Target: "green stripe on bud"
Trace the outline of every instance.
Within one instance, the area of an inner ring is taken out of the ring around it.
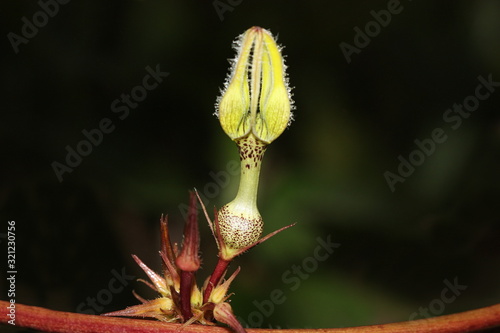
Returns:
[[[266,143],[270,143],[278,137],[290,123],[292,116],[292,103],[290,90],[285,72],[286,67],[279,48],[270,32],[259,27],[252,27],[242,34],[236,42],[237,55],[230,72],[226,87],[217,103],[217,114],[224,130],[229,137],[234,140],[252,133],[260,140]]]

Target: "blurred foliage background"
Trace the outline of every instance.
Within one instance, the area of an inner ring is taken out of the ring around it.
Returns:
[[[464,1],[400,1],[400,12],[347,62],[339,45],[343,42],[354,45],[355,29],[375,20],[370,11],[386,10],[390,1],[127,1],[75,1],[59,5],[58,12],[15,52],[7,34],[22,35],[23,16],[30,21],[41,8],[34,0],[1,3],[1,137],[0,246],[5,255],[7,220],[16,220],[17,302],[67,311],[108,312],[138,303],[132,296],[133,288],[146,297],[155,297],[146,287],[128,277],[146,278],[129,255],[134,253],[153,268],[159,269],[158,217],[167,212],[174,237],[179,240],[189,190],[196,186],[205,196],[207,207],[220,206],[234,198],[239,178],[227,165],[238,158],[235,145],[226,137],[213,114],[214,104],[228,72],[228,60],[236,55],[230,45],[235,37],[254,24],[270,29],[284,47],[296,107],[294,124],[266,151],[258,200],[267,233],[295,221],[297,225],[241,257],[230,268],[243,267],[232,288],[234,310],[248,325],[266,327],[340,327],[408,320],[412,314],[430,306],[429,314],[448,314],[498,303],[500,299],[500,116],[500,87],[494,92],[455,131],[443,119],[444,112],[474,93],[480,76],[500,82],[500,3],[494,0]],[[110,118],[115,127],[60,183],[51,165],[55,161],[65,164],[66,146],[74,147],[85,138],[81,131],[96,129],[103,118]],[[397,175],[400,155],[406,159],[417,147],[414,141],[428,139],[435,128],[442,128],[448,138],[403,182],[397,182],[393,193],[383,175],[387,170]],[[148,66],[170,73],[123,121],[112,110],[111,103],[142,83]],[[204,218],[200,217],[204,263],[199,275],[200,283],[210,274],[216,259],[216,248]],[[313,261],[319,238],[341,244],[325,261]],[[452,302],[443,303],[444,279],[467,286]],[[281,290],[280,304],[269,305],[271,291]],[[1,282],[1,299],[7,299],[5,283]],[[128,275],[121,283],[115,278],[116,273]],[[2,254],[2,282],[6,259]]]

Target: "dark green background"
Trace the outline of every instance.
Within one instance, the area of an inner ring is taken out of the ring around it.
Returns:
[[[284,47],[296,107],[294,123],[268,148],[263,165],[259,201],[266,233],[296,221],[297,225],[241,257],[231,268],[243,267],[232,287],[234,311],[245,320],[275,289],[281,290],[286,300],[264,318],[261,327],[333,327],[365,325],[407,320],[412,313],[440,298],[447,278],[468,287],[442,311],[444,315],[500,302],[500,175],[500,88],[454,131],[442,119],[446,110],[474,93],[480,75],[500,82],[500,6],[498,1],[401,1],[402,10],[348,64],[338,44],[353,43],[356,25],[362,29],[373,19],[369,11],[386,9],[388,1],[243,1],[219,16],[212,1],[72,1],[59,7],[59,11],[16,55],[7,37],[8,32],[21,33],[23,15],[29,19],[41,9],[35,1],[4,2],[0,5],[1,49],[0,187],[1,234],[6,233],[8,219],[17,221],[17,302],[70,312],[108,286],[114,269],[146,279],[129,255],[135,253],[154,269],[159,269],[158,219],[162,213],[169,213],[173,235],[179,240],[183,221],[180,206],[188,201],[188,190],[197,187],[201,191],[238,156],[235,145],[224,135],[214,114],[214,103],[228,71],[228,59],[234,57],[231,41],[254,24],[270,29]],[[116,127],[60,184],[50,166],[53,161],[64,162],[67,144],[74,148],[83,137],[81,130],[96,128],[103,117],[112,119]],[[385,171],[397,172],[399,154],[406,158],[417,148],[413,140],[429,138],[434,128],[443,128],[448,138],[392,193],[383,175]],[[111,110],[111,102],[142,82],[147,66],[157,66],[170,75],[122,121]],[[314,254],[317,238],[329,238],[342,245],[293,289],[281,276]],[[212,272],[217,249],[204,219],[200,218],[203,262],[199,283]],[[132,289],[149,298],[155,295],[133,280],[103,308],[103,313],[138,303],[131,295]],[[235,174],[217,196],[207,202],[210,211],[234,198],[239,178]],[[6,254],[5,239],[0,237],[2,253]],[[6,258],[1,255],[2,281]],[[7,299],[3,281],[0,299]]]

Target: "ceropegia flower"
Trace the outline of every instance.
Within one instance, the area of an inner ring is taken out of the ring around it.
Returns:
[[[158,293],[159,297],[153,300],[146,300],[134,293],[142,304],[129,307],[126,309],[105,314],[109,316],[125,316],[154,318],[162,321],[188,324],[195,323],[214,325],[214,320],[228,325],[237,333],[246,332],[234,315],[228,300],[231,295],[228,291],[231,283],[239,272],[239,267],[228,280],[224,280],[228,266],[233,258],[290,226],[286,226],[260,239],[263,226],[262,219],[256,205],[258,182],[262,158],[267,146],[281,134],[290,122],[292,103],[285,72],[285,66],[280,50],[271,34],[266,30],[259,27],[252,27],[241,36],[236,43],[238,51],[224,92],[218,101],[218,115],[223,128],[230,138],[236,142],[240,150],[241,168],[241,178],[238,193],[235,199],[215,213],[215,221],[211,221],[201,200],[197,193],[191,193],[187,222],[184,231],[184,239],[180,251],[177,244],[171,245],[166,218],[161,218],[161,249],[160,254],[163,265],[163,274],[157,274],[147,266],[137,257],[132,256],[148,276],[151,282],[140,280]],[[197,221],[196,196],[199,200],[217,243],[219,251],[219,260],[213,272],[205,281],[201,289],[196,285],[195,274],[200,267],[199,248],[200,240]]]
[[[217,112],[221,125],[226,133],[239,146],[241,165],[241,175],[239,188],[235,199],[221,208],[218,213],[217,219],[226,252],[222,255],[229,258],[234,257],[240,250],[252,245],[259,239],[263,230],[263,221],[257,206],[257,192],[262,159],[267,146],[279,136],[289,124],[292,118],[292,103],[290,90],[285,72],[286,67],[280,49],[270,32],[259,27],[252,27],[239,37],[235,44],[237,55],[234,61],[222,95],[217,102]]]

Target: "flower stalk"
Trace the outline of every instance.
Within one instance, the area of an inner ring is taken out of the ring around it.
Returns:
[[[204,303],[208,302],[211,295],[213,289],[219,282],[223,276],[224,276],[231,261],[223,259],[224,258],[219,258],[215,268],[208,281],[203,295],[203,301]]]
[[[247,246],[258,240],[263,230],[263,221],[261,216],[257,207],[257,197],[260,173],[262,161],[267,145],[260,141],[254,135],[250,134],[247,136],[237,140],[240,153],[240,165],[241,175],[239,187],[235,199],[221,208],[218,213],[218,217],[221,234],[228,251],[223,255],[228,258],[237,250]]]

